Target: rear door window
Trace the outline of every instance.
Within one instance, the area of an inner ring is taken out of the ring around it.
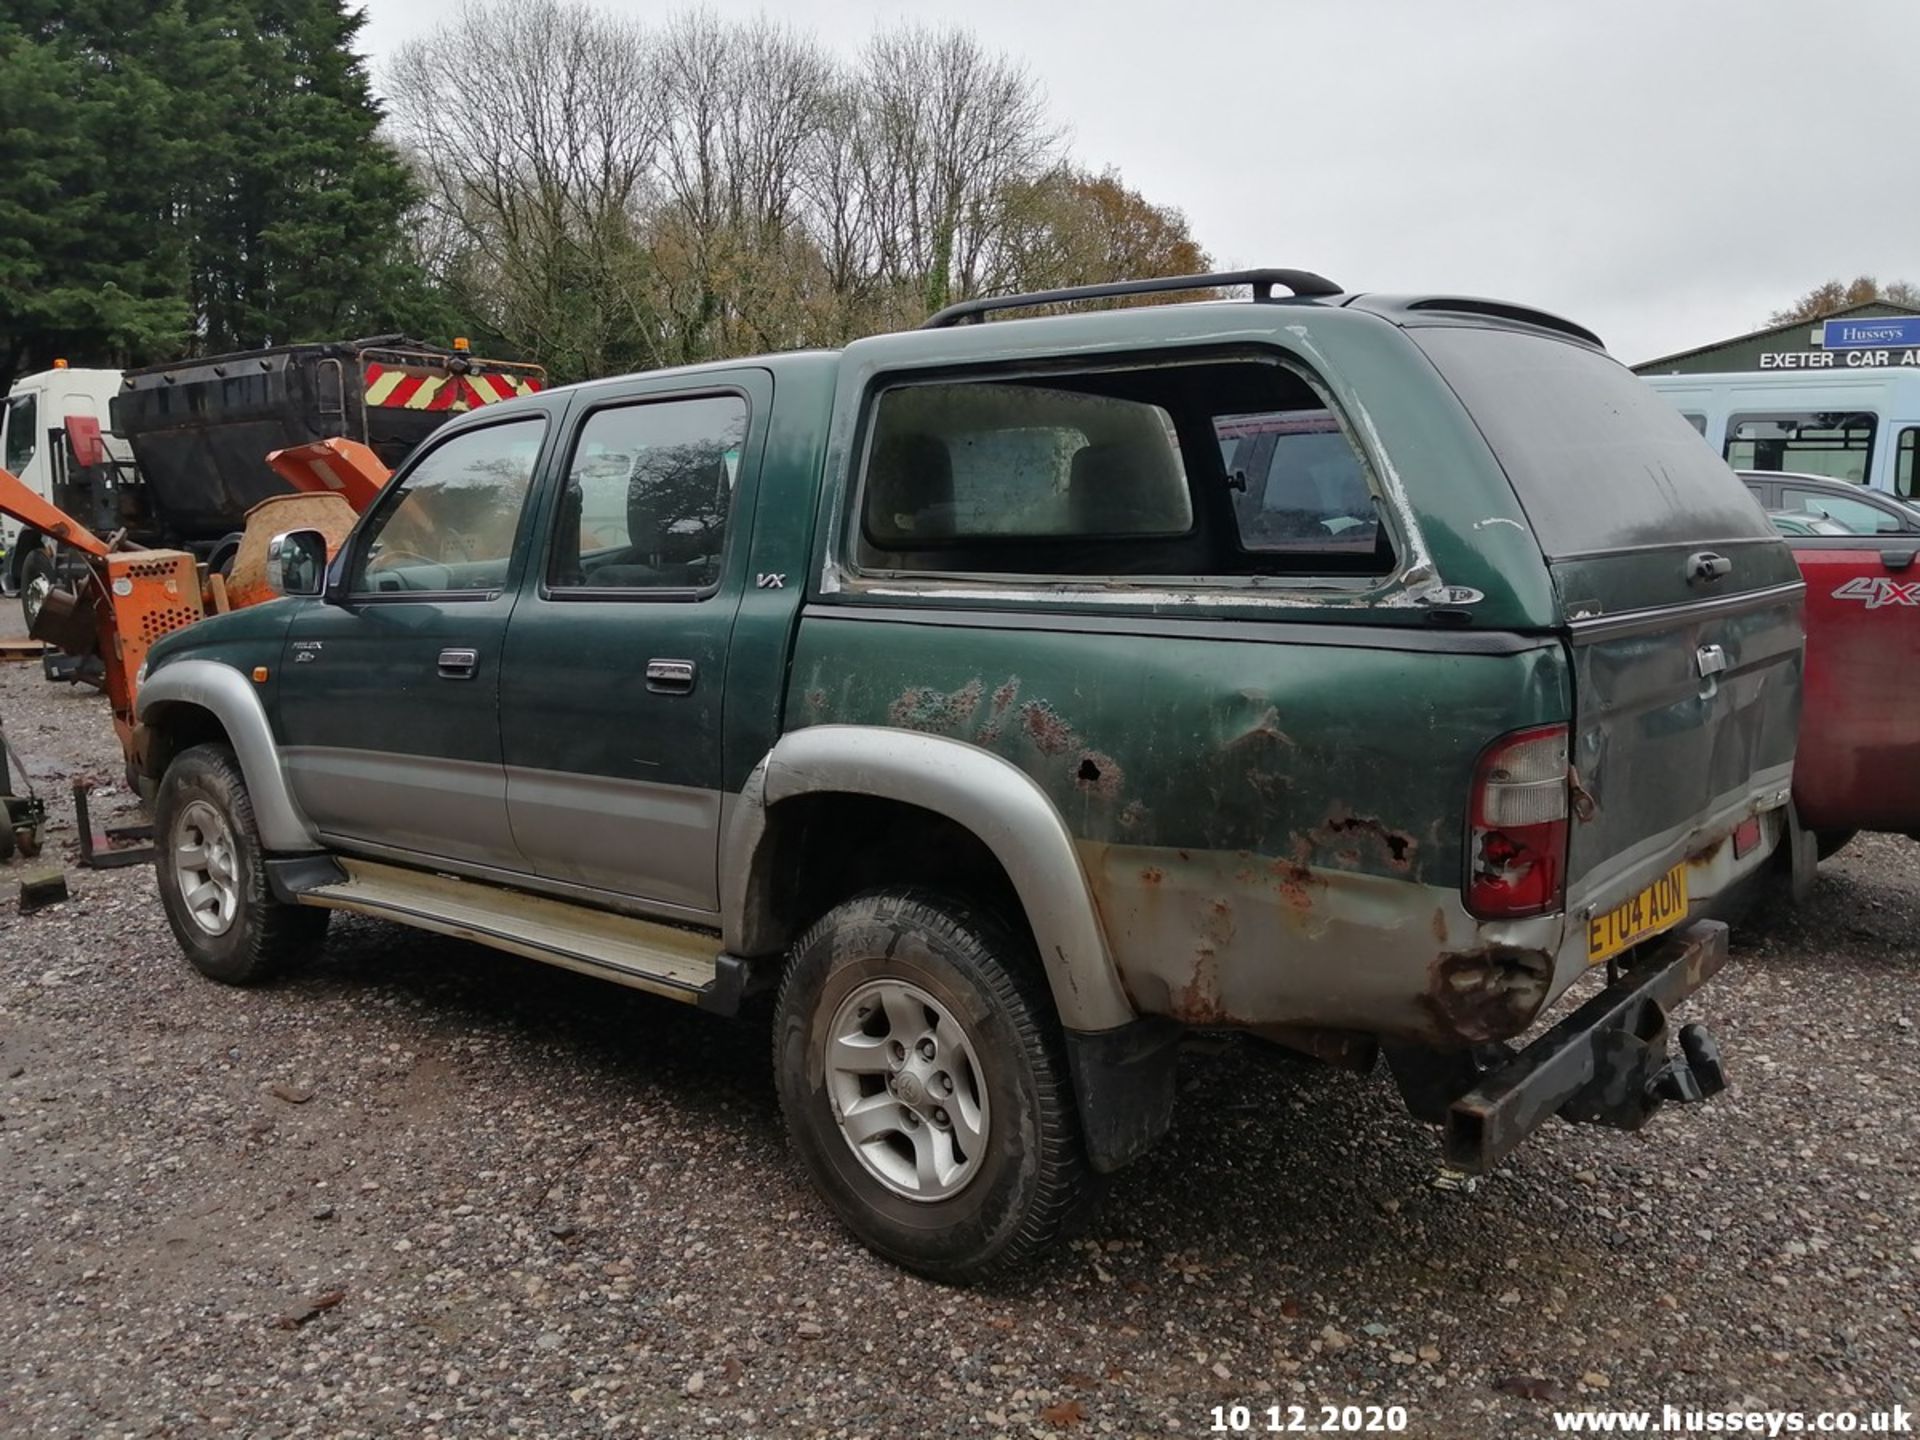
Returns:
[[[1733,468],[1820,475],[1863,484],[1869,475],[1877,425],[1875,416],[1867,412],[1774,412],[1735,414],[1729,418],[1725,456]]]
[[[748,414],[745,398],[731,394],[651,401],[595,411],[583,424],[569,467],[549,578],[553,590],[631,590],[706,593],[717,583]]]
[[[1513,484],[1545,554],[1553,558],[1694,539],[1773,538],[1772,528],[1739,479],[1665,398],[1604,353],[1545,335],[1478,327],[1420,326],[1409,331],[1465,404]]]

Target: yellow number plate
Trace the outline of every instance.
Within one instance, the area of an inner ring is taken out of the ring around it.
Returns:
[[[1598,964],[1616,956],[1640,941],[1672,926],[1685,918],[1688,908],[1686,865],[1681,864],[1652,885],[1607,911],[1595,915],[1589,922],[1588,964]]]

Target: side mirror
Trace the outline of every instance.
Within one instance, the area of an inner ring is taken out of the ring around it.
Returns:
[[[277,534],[269,543],[265,567],[265,582],[272,590],[283,596],[315,597],[323,594],[327,565],[326,540],[320,530],[304,529]]]

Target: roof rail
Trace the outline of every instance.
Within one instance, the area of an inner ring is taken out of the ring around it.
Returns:
[[[1282,286],[1298,297],[1326,297],[1344,293],[1340,286],[1318,274],[1300,269],[1261,269],[1110,282],[1045,291],[978,297],[947,306],[923,322],[920,328],[946,328],[970,321],[978,322],[994,311],[1165,292],[1209,289],[1243,285],[1252,287],[1255,300],[1272,300],[1274,287]]]

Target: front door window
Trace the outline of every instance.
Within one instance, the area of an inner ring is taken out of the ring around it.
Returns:
[[[4,465],[7,470],[18,476],[23,474],[32,460],[36,451],[37,411],[36,395],[28,393],[13,397],[8,403],[5,430]]]
[[[533,417],[457,434],[427,454],[401,479],[397,498],[388,498],[357,546],[348,591],[357,595],[404,593],[491,594],[502,589],[544,430],[544,418]]]

